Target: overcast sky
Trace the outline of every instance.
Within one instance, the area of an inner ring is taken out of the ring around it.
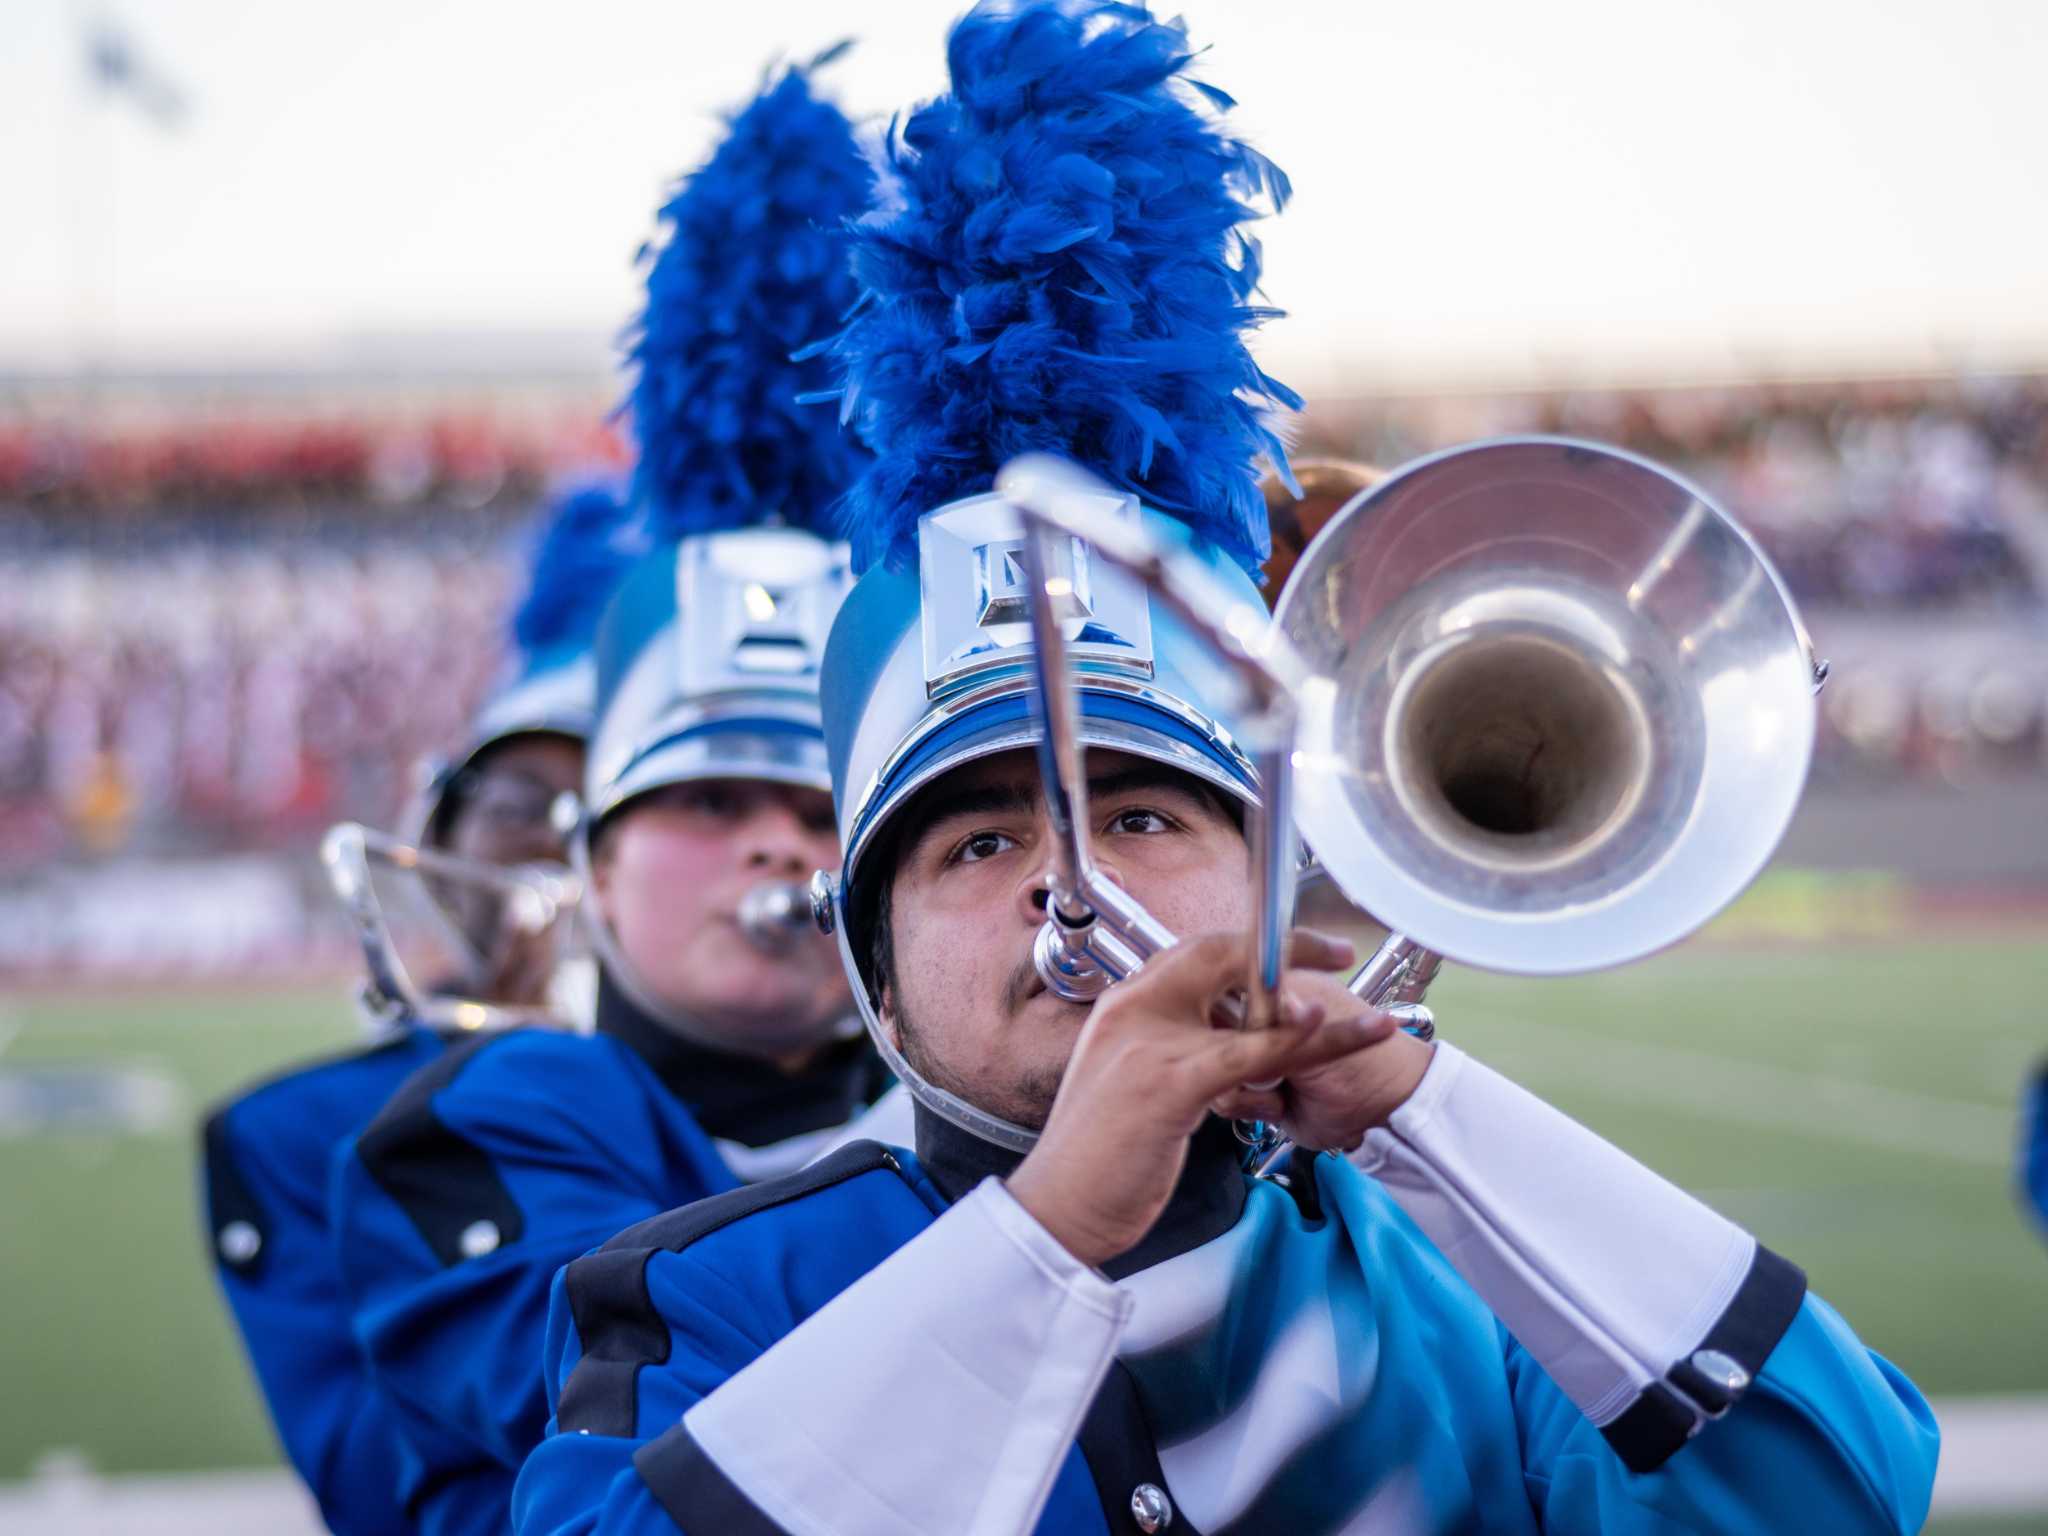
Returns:
[[[1207,54],[1202,74],[1240,99],[1239,127],[1293,176],[1298,200],[1265,230],[1269,297],[1293,312],[1263,346],[1273,370],[1311,389],[1568,374],[2048,364],[2048,5],[2038,0],[1408,0],[1175,0]],[[180,362],[318,359],[352,336],[511,331],[581,338],[595,361],[636,301],[632,258],[667,182],[710,148],[718,109],[746,99],[764,62],[856,35],[860,45],[825,78],[852,113],[881,116],[943,87],[943,34],[956,0],[590,1],[531,6],[502,0],[107,0],[9,0],[0,11],[0,368],[74,361],[85,349]],[[192,105],[175,133],[87,88],[82,37],[90,14],[111,14]]]

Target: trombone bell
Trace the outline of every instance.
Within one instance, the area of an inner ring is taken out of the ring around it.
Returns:
[[[1418,945],[1468,964],[1538,975],[1620,965],[1684,937],[1740,892],[1768,860],[1797,804],[1814,738],[1816,665],[1788,594],[1749,536],[1689,484],[1643,459],[1596,445],[1533,437],[1485,443],[1421,459],[1350,502],[1305,552],[1277,606],[1276,624],[1311,675],[1301,691],[1296,773],[1300,823],[1317,856],[1351,896]]]

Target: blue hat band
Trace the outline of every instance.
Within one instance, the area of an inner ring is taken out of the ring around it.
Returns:
[[[823,734],[815,723],[768,716],[732,716],[707,720],[663,736],[638,752],[607,788],[602,800],[588,808],[600,820],[640,794],[670,785],[717,779],[748,779],[814,788],[830,793],[830,779]]]

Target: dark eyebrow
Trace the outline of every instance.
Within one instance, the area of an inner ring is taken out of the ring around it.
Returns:
[[[1034,779],[1028,789],[1014,785],[994,784],[947,790],[936,786],[921,796],[906,819],[903,847],[914,851],[929,837],[933,829],[952,819],[993,815],[1023,815],[1034,810],[1039,800],[1039,789]]]
[[[1091,804],[1134,793],[1163,792],[1200,800],[1209,799],[1211,793],[1206,785],[1187,774],[1158,764],[1142,763],[1108,774],[1089,777],[1088,792]]]

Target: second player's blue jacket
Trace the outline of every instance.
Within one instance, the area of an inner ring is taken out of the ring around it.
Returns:
[[[801,1158],[864,1107],[881,1085],[865,1040],[833,1047],[816,1067],[791,1078],[762,1063],[690,1046],[645,1017],[609,984],[603,984],[595,1035],[521,1029],[458,1044],[410,1080],[334,1165],[329,1193],[339,1266],[356,1334],[419,1456],[403,1494],[425,1533],[505,1527],[514,1473],[543,1432],[547,1411],[539,1364],[550,1282],[559,1267],[638,1220],[741,1183],[729,1164],[764,1155],[775,1173]]]
[[[361,1131],[406,1078],[442,1053],[443,1039],[432,1030],[410,1025],[375,1044],[290,1070],[241,1093],[208,1117],[202,1131],[202,1154],[210,1243],[222,1287],[286,1455],[315,1496],[325,1523],[340,1536],[389,1536],[412,1529],[396,1494],[403,1454],[391,1411],[374,1386],[354,1341],[333,1258],[325,1187],[334,1152]]]

